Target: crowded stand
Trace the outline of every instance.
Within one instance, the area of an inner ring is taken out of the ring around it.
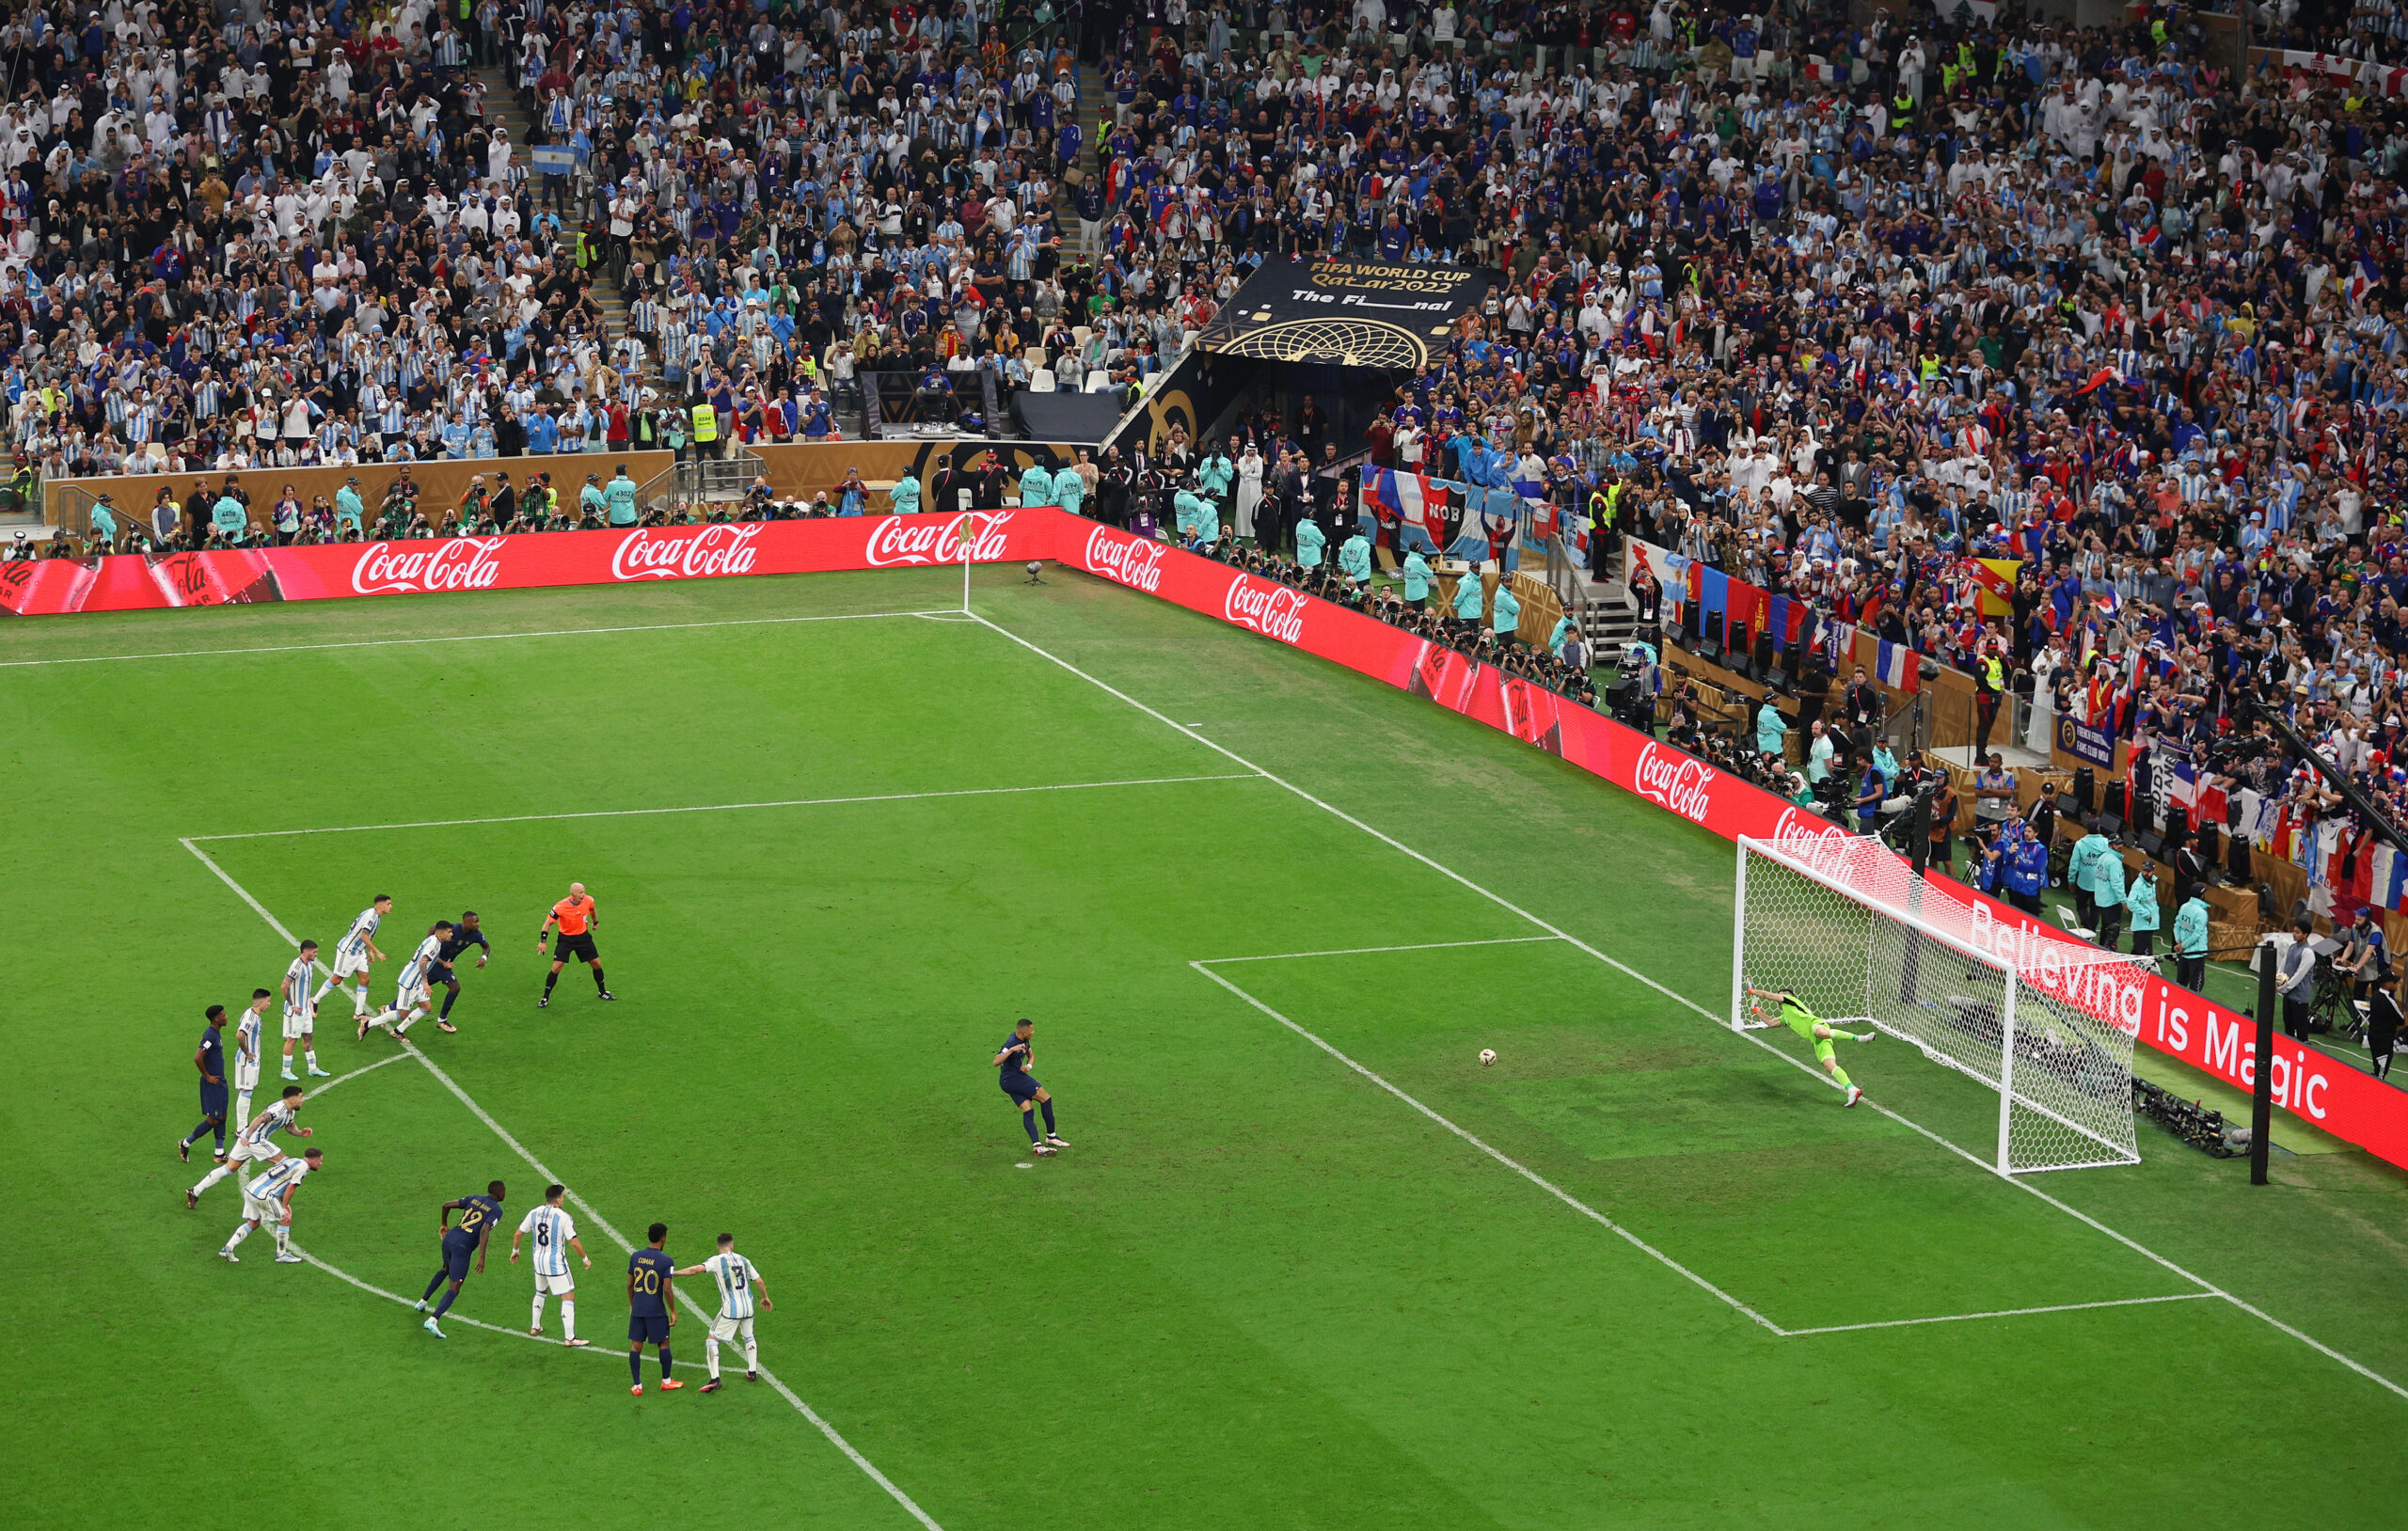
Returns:
[[[1510,628],[1407,606],[1416,540],[1374,508],[1367,542],[1393,569],[1347,568],[1360,467],[1466,480],[1473,458],[1569,521],[1600,577],[1620,576],[1627,538],[1671,551],[1640,571],[1679,610],[1688,565],[1793,604],[1805,637],[1857,629],[2188,765],[2187,799],[2248,800],[2248,831],[2296,860],[2335,855],[2368,829],[2285,743],[2255,744],[2252,705],[2287,717],[2398,823],[2408,801],[2399,658],[2408,554],[2400,514],[2401,38],[2387,11],[2308,2],[2237,19],[2161,7],[2086,30],[2012,4],[1861,16],[1831,5],[1270,3],[561,6],[525,0],[364,8],[19,4],[0,36],[8,79],[0,339],[21,499],[56,478],[124,475],[84,551],[550,529],[591,517],[570,473],[512,469],[515,457],[660,450],[829,439],[869,375],[902,374],[943,404],[963,373],[1145,398],[1263,260],[1324,258],[1478,268],[1492,286],[1420,369],[1397,376],[1369,457],[1300,397],[1257,396],[1227,421],[1228,453],[1172,432],[1086,466],[1085,513],[1185,540],[1473,648],[1512,649]],[[466,503],[251,507],[285,468],[493,458]],[[1571,623],[1517,664],[1570,695],[1591,697],[1587,646]],[[753,497],[684,517],[869,512],[868,497]],[[524,145],[496,119],[497,87],[535,125]],[[1186,492],[1213,501],[1212,536],[1170,503]],[[2399,873],[2354,896],[2397,908]],[[1254,465],[1204,483],[1208,458]]]

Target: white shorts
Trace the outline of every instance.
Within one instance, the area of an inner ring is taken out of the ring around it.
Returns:
[[[364,949],[355,954],[339,947],[336,953],[332,971],[334,977],[339,981],[355,974],[366,974],[370,968],[370,960]]]
[[[281,1027],[282,1039],[288,1041],[299,1040],[312,1036],[314,1030],[314,1009],[298,1011],[288,1008],[283,1013]]]
[[[246,1065],[237,1065],[231,1072],[232,1086],[237,1094],[247,1095],[256,1092],[260,1077],[260,1065],[254,1063]]]
[[[282,1205],[275,1198],[263,1199],[253,1198],[246,1192],[244,1197],[244,1216],[246,1221],[256,1222],[263,1227],[272,1227],[280,1223],[285,1216]]]
[[[238,1140],[230,1148],[226,1162],[230,1168],[246,1163],[257,1163],[262,1170],[283,1156],[281,1149],[272,1144],[247,1146]]]
[[[422,982],[399,986],[394,1007],[404,1012],[415,1007],[422,1006],[430,1002],[429,986]]]
[[[535,1292],[539,1295],[553,1295],[565,1299],[573,1296],[575,1288],[574,1278],[566,1272],[551,1276],[538,1271],[533,1277]]]
[[[753,1321],[752,1318],[737,1318],[722,1313],[713,1318],[708,1326],[709,1338],[720,1343],[733,1343],[740,1334],[745,1343],[751,1343],[753,1336]]]

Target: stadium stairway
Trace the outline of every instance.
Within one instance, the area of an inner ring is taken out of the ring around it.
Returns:
[[[487,118],[507,127],[515,147],[514,160],[528,153],[536,141],[532,123],[516,101],[515,88],[504,70],[486,67],[476,71],[486,87],[485,111]],[[628,334],[630,315],[624,292],[598,257],[593,267],[593,298],[603,312],[606,337],[614,342]],[[640,374],[644,384],[666,396],[671,392],[659,377],[657,359],[647,345]]]

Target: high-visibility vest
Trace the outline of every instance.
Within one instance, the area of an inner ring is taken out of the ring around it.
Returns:
[[[2006,688],[2006,678],[2003,662],[1997,655],[1993,654],[1988,658],[1987,667],[1989,686],[1993,691],[2003,693]]]
[[[714,443],[718,436],[718,421],[715,408],[706,401],[693,405],[691,412],[693,430],[693,439],[698,443]]]

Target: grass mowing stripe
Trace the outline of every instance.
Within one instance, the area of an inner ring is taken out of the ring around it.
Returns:
[[[982,615],[980,622],[994,632],[1151,718],[1263,777],[1332,815],[1714,1022],[1719,1030],[1729,1030],[1727,1021],[1711,1010],[1439,862],[1174,719]],[[2121,1243],[2212,1295],[2217,1296],[2398,1396],[2408,1399],[2407,1388],[2338,1351],[2020,1178],[2000,1174],[1996,1166],[1896,1113],[1877,1105],[1877,1111],[1984,1170]],[[1839,1088],[1810,1065],[1764,1039],[1740,1032],[1746,1039],[1827,1087]]]
[[[529,1151],[441,1068],[404,1037],[400,1044],[506,1144],[549,1182],[562,1184],[567,1197],[624,1250],[632,1251],[633,1246],[610,1223]],[[759,1373],[783,1397],[848,1460],[928,1531],[943,1531],[940,1524],[766,1366]],[[272,913],[187,839],[181,842],[249,906],[289,944],[297,948],[299,942]],[[381,1296],[393,1296],[315,1260],[311,1261],[362,1288]],[[480,1328],[495,1327],[474,1320]]]
[[[1085,790],[1254,779],[1258,772],[1238,773],[866,795],[814,798],[630,809],[537,813],[443,820],[242,832],[187,837],[182,843],[190,847],[196,843],[541,821],[677,814]]]
[[[1190,966],[1260,1012],[1274,1019],[1451,1133],[1619,1237],[1777,1336],[1789,1333],[1766,1317],[1658,1250],[1600,1212],[1463,1128],[1202,963],[1191,961]]]
[[[234,647],[214,649],[74,656],[0,662],[0,669],[172,658],[237,656],[253,654],[279,654],[408,645],[476,642],[514,639],[591,636],[689,629],[824,622],[908,618],[956,613],[912,611],[891,611],[714,620],[708,621],[478,634],[417,637],[302,644]]]

